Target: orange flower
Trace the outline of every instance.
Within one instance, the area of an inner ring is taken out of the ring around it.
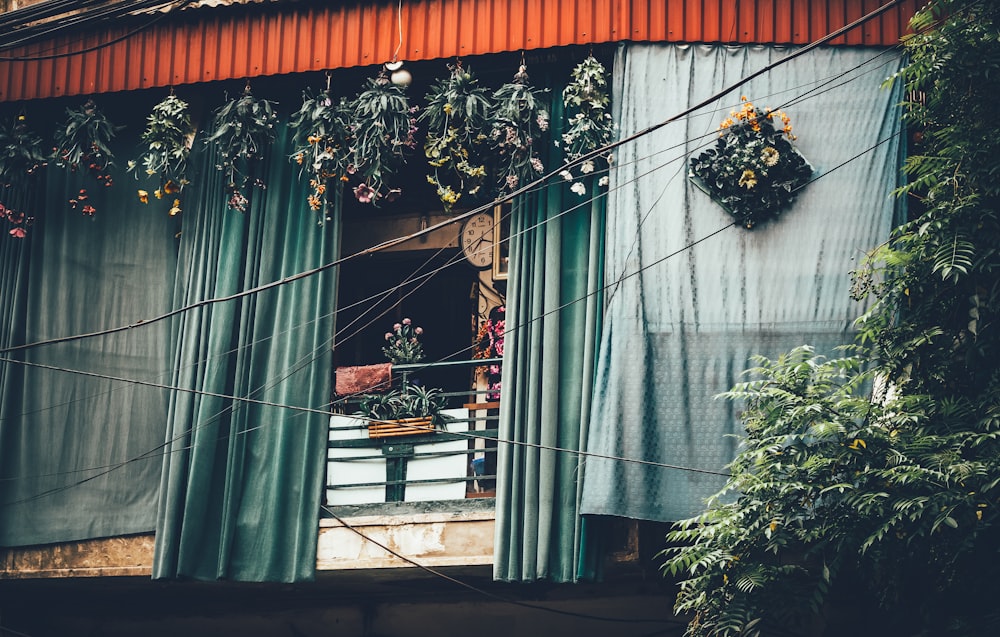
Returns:
[[[144,204],[148,204],[148,192],[141,189],[137,191],[140,202]]]
[[[169,213],[170,216],[175,216],[181,212],[181,208],[180,205],[181,203],[179,199],[175,199],[172,207],[170,208]]]

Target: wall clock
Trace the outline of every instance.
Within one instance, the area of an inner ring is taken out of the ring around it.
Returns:
[[[479,269],[489,268],[493,261],[494,251],[494,216],[492,212],[483,212],[472,216],[463,223],[461,231],[460,244],[464,256],[473,266]]]

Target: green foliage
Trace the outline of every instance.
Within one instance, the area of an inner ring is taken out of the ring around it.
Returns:
[[[389,185],[389,180],[400,171],[408,155],[416,145],[415,136],[417,132],[416,107],[411,107],[404,88],[391,83],[384,70],[376,78],[367,80],[367,88],[352,101],[350,107],[353,114],[352,125],[354,137],[353,165],[363,182],[354,189],[355,196],[360,203],[375,203],[384,198],[390,201],[402,194],[400,189]]]
[[[449,77],[436,82],[425,97],[428,104],[419,118],[427,124],[427,136],[424,147],[425,154],[433,174],[428,176],[428,182],[436,188],[438,196],[448,211],[462,196],[472,197],[478,194],[487,178],[486,154],[489,149],[487,134],[490,126],[490,115],[494,107],[490,90],[479,85],[477,78],[470,68],[465,68],[459,63],[449,67]]]
[[[424,387],[408,383],[401,389],[383,393],[362,395],[358,414],[370,419],[379,420],[391,420],[407,418],[433,417],[435,424],[443,421],[440,413],[445,405],[445,399],[440,389]]]
[[[549,126],[549,114],[542,98],[545,91],[532,88],[526,69],[523,64],[510,83],[505,84],[493,94],[495,106],[490,134],[490,143],[499,164],[497,174],[500,192],[509,192],[540,177],[545,169],[538,152],[543,146],[543,141]]]
[[[573,162],[609,144],[614,136],[614,126],[610,111],[610,99],[607,86],[607,72],[604,66],[591,55],[573,69],[571,81],[562,92],[567,127],[561,138],[567,161]],[[599,168],[598,163],[590,158],[574,168],[578,173],[586,177]],[[609,166],[613,154],[605,151],[596,157]],[[572,190],[582,196],[586,191],[581,181],[573,185]],[[563,177],[568,181],[574,178],[572,170],[563,171]],[[599,185],[607,185],[607,176],[600,178]]]
[[[767,109],[762,111],[744,98],[744,104],[720,125],[721,131],[716,144],[690,161],[690,177],[744,227],[749,228],[778,214],[792,204],[799,189],[809,182],[813,169],[794,148],[789,119],[783,112]],[[781,129],[775,126],[778,121],[782,122]]]
[[[88,100],[79,109],[66,108],[67,118],[63,125],[57,128],[54,134],[55,147],[53,157],[54,163],[59,167],[75,172],[79,170],[86,171],[100,186],[111,187],[113,182],[109,169],[113,164],[113,154],[109,147],[110,142],[122,127],[112,124],[100,110],[93,100]],[[89,196],[86,189],[80,189],[79,194],[69,200],[71,207],[80,210],[85,216],[93,216],[97,210],[88,202]]]
[[[901,191],[917,213],[872,254],[855,277],[855,295],[870,300],[870,309],[858,320],[858,343],[852,357],[827,362],[801,348],[775,361],[761,360],[753,378],[726,395],[745,404],[746,441],[732,468],[732,479],[701,516],[678,524],[669,537],[665,570],[682,580],[676,610],[692,615],[688,635],[787,634],[834,634],[951,635],[996,634],[1000,619],[994,604],[1000,588],[992,569],[1000,544],[1000,356],[997,314],[1000,297],[1000,146],[993,110],[1000,87],[1000,5],[992,2],[937,0],[918,14],[906,42],[911,61],[895,80],[905,82],[910,97],[905,114],[916,143],[905,167],[910,181]]]
[[[31,188],[47,164],[47,159],[41,138],[28,127],[26,115],[20,114],[7,123],[0,124],[0,219],[4,219],[12,226],[8,231],[9,235],[16,238],[24,238],[33,217],[23,209],[23,203],[29,198]]]
[[[205,142],[216,146],[221,161],[215,168],[226,173],[229,209],[245,212],[248,202],[244,190],[248,184],[264,188],[264,183],[256,174],[256,168],[262,155],[275,138],[277,119],[273,102],[253,97],[249,83],[240,97],[229,100],[215,112],[211,132]]]
[[[353,171],[351,145],[353,138],[351,127],[351,107],[345,98],[335,99],[329,90],[314,96],[308,90],[303,93],[303,103],[299,110],[293,115],[289,125],[295,132],[293,143],[296,149],[291,158],[302,167],[302,172],[309,175],[312,192],[306,199],[311,209],[320,213],[320,224],[326,219],[329,192],[332,186],[339,196],[345,182],[349,180],[348,174]]]
[[[190,140],[194,133],[188,109],[187,103],[171,94],[155,106],[147,119],[147,125],[141,137],[141,143],[145,145],[137,161],[130,161],[127,168],[138,178],[155,175],[159,175],[159,189],[154,193],[158,198],[165,194],[172,194],[180,191],[189,183],[186,176],[188,158],[190,153]]]

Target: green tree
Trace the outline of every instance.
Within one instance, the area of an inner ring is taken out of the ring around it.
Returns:
[[[1000,301],[1000,135],[993,110],[1000,93],[1000,3],[980,0],[934,0],[914,17],[905,42],[911,61],[895,80],[905,82],[909,97],[904,112],[916,143],[904,166],[910,182],[899,194],[912,202],[913,220],[895,229],[888,243],[873,252],[856,276],[856,294],[871,298],[871,309],[859,319],[859,341],[843,359],[825,360],[803,347],[775,360],[760,359],[750,381],[734,388],[727,397],[745,402],[746,438],[727,485],[701,516],[679,523],[668,536],[665,571],[681,580],[676,610],[689,616],[688,636],[813,634],[954,635],[998,634],[1000,582],[993,570],[1000,561],[1000,335],[996,319]]]

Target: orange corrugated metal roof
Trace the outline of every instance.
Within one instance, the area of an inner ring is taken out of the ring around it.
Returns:
[[[398,43],[398,25],[403,30],[400,59],[419,60],[627,40],[642,41],[805,44],[811,42],[885,4],[879,0],[404,0],[397,24],[397,2],[350,2],[261,4],[175,12],[146,27],[148,17],[96,30],[57,38],[0,52],[0,102],[119,91],[239,78],[370,65],[391,59]],[[840,39],[839,45],[895,45],[920,0],[906,1]]]

